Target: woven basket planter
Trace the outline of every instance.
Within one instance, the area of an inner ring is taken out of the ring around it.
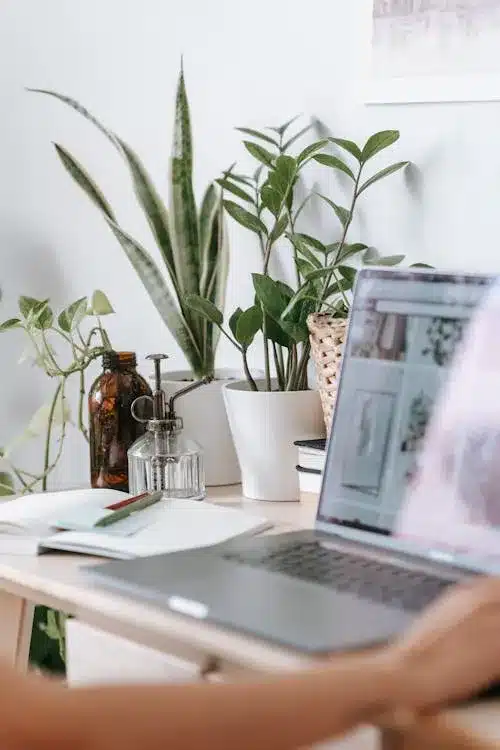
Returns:
[[[311,351],[316,373],[318,390],[319,390],[327,433],[329,434],[331,427],[332,416],[336,398],[338,377],[345,338],[347,323],[345,319],[335,318],[329,313],[317,313],[309,316],[307,322],[310,334]]]

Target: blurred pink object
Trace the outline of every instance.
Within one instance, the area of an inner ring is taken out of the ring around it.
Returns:
[[[403,536],[478,553],[500,555],[500,283],[496,283],[488,294],[485,303],[477,312],[467,329],[462,346],[450,370],[447,382],[437,401],[419,458],[417,470],[397,521],[395,533]]]

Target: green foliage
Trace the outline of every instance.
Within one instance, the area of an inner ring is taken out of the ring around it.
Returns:
[[[297,117],[282,125],[258,130],[246,127],[237,129],[253,139],[244,141],[245,150],[256,160],[258,167],[253,176],[234,173],[234,165],[224,172],[218,183],[232,198],[224,202],[224,208],[232,219],[257,236],[262,254],[262,273],[253,275],[255,304],[244,312],[239,307],[231,316],[228,323],[232,336],[225,332],[222,321],[222,310],[202,309],[199,301],[188,298],[188,303],[209,320],[214,321],[243,354],[245,366],[247,349],[260,330],[263,338],[267,390],[271,388],[270,354],[274,359],[274,367],[280,390],[299,390],[307,387],[307,364],[310,352],[308,340],[307,317],[312,312],[329,310],[339,317],[346,317],[349,311],[351,293],[359,264],[396,265],[404,259],[403,255],[382,256],[373,248],[359,242],[350,243],[347,239],[360,195],[381,180],[405,168],[409,162],[397,162],[371,174],[366,173],[370,160],[395,143],[399,137],[398,131],[384,131],[374,134],[361,146],[349,140],[338,138],[324,138],[299,148],[300,140],[310,129],[310,125],[293,132],[292,127]],[[343,205],[324,194],[311,192],[296,206],[296,187],[304,171],[311,162],[338,173],[351,190],[349,204]],[[326,244],[317,238],[298,230],[298,219],[305,207],[312,200],[320,201],[331,212],[332,230],[340,234],[334,243]],[[293,289],[270,276],[270,260],[278,245],[288,245],[294,259],[296,283]],[[290,152],[292,146],[297,147],[297,156]]]
[[[6,470],[0,473],[0,496],[46,490],[49,478],[61,459],[68,427],[71,422],[71,412],[66,395],[68,381],[72,378],[79,378],[79,392],[76,425],[87,441],[88,436],[84,421],[85,388],[85,375],[89,366],[107,350],[111,349],[109,338],[101,322],[101,317],[112,313],[113,309],[106,295],[100,290],[96,290],[90,298],[84,297],[78,299],[56,314],[51,308],[49,300],[38,300],[24,295],[19,298],[19,317],[7,320],[0,325],[0,332],[22,328],[27,338],[28,348],[26,358],[41,369],[56,384],[50,402],[41,406],[33,415],[23,433],[2,449],[2,457]],[[44,449],[43,466],[38,473],[29,472],[17,466],[14,457],[17,447],[27,440],[44,435]]]
[[[198,212],[193,191],[193,162],[190,112],[182,67],[177,84],[174,131],[170,165],[169,208],[165,205],[137,153],[123,140],[103,125],[75,100],[52,91],[34,90],[55,98],[72,108],[95,126],[118,151],[127,166],[137,201],[149,225],[168,278],[164,274],[149,252],[121,228],[108,201],[92,177],[70,152],[59,144],[55,144],[56,152],[63,166],[99,211],[131,263],[162,319],[186,357],[196,377],[213,375],[215,355],[219,333],[217,326],[186,304],[186,295],[196,295],[224,310],[229,257],[225,224],[223,216],[221,193],[214,185],[209,185]],[[248,200],[244,191],[231,181],[229,185],[219,183],[221,187],[242,200]],[[97,299],[90,306],[100,315],[103,308],[97,292]],[[40,325],[49,326],[48,312],[42,315]],[[63,317],[58,323],[67,332],[68,323]],[[256,224],[257,231],[264,231],[264,225]]]

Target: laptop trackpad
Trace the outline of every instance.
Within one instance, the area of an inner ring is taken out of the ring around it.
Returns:
[[[134,560],[110,563],[95,567],[92,572],[104,583],[116,585],[140,597],[182,613],[233,628],[304,651],[327,652],[363,647],[387,640],[402,631],[413,617],[410,613],[382,604],[375,603],[352,594],[335,591],[329,588],[243,565],[236,565],[208,552],[193,553],[178,553]]]

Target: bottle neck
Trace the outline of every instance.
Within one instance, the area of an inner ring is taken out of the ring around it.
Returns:
[[[124,352],[108,351],[103,354],[103,367],[104,371],[120,371],[135,370],[137,365],[136,353],[132,352]]]

